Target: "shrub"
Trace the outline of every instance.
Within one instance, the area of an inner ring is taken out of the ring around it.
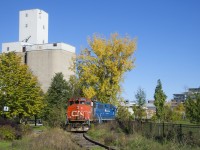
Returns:
[[[119,125],[116,123],[108,123],[106,124],[101,124],[96,126],[95,125],[93,129],[88,131],[89,136],[93,139],[105,144],[109,146],[113,146],[117,149],[125,149],[130,150],[128,149],[140,150],[144,150],[142,149],[149,150],[153,150],[157,149],[166,150],[176,150],[180,149],[182,150],[186,150],[190,149],[191,150],[195,150],[199,149],[198,145],[186,145],[187,142],[188,143],[195,142],[197,141],[194,141],[192,133],[188,133],[187,140],[186,143],[184,143],[178,143],[173,139],[177,137],[176,133],[177,134],[176,130],[172,130],[175,128],[170,128],[168,133],[165,138],[169,140],[162,139],[164,140],[160,142],[153,137],[146,138],[140,133],[128,134],[121,129],[119,129]]]
[[[108,134],[110,135],[106,135],[104,139],[105,146],[106,145],[113,145],[117,139],[115,135],[113,134]]]
[[[66,116],[65,112],[66,114],[65,110],[62,105],[60,106],[55,106],[51,108],[47,108],[45,116],[44,117],[44,122],[43,120],[44,125],[55,128],[56,127],[63,127],[66,120]]]
[[[0,139],[3,140],[14,140],[16,137],[16,132],[14,128],[13,128],[9,125],[3,125],[5,126],[1,126],[0,129]]]
[[[33,130],[31,126],[27,124],[26,125],[22,124],[20,124],[20,131],[22,135],[26,135],[30,134]]]

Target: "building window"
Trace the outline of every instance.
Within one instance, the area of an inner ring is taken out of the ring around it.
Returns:
[[[25,24],[26,29],[28,26],[28,24]]]
[[[26,47],[23,47],[23,52],[26,52]]]
[[[26,12],[25,17],[28,17],[28,14]]]
[[[45,26],[43,24],[43,29],[45,29]]]
[[[9,51],[9,47],[7,47],[7,51]]]
[[[24,58],[24,63],[27,64],[27,53],[25,53]]]
[[[57,45],[57,43],[53,43],[53,46],[56,47]]]

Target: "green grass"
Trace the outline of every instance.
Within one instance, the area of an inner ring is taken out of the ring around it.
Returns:
[[[193,125],[200,125],[200,124],[192,123],[188,120],[179,120],[181,121],[176,121],[172,123],[179,124]]]
[[[0,141],[0,150],[10,150],[12,145],[12,142],[6,141]]]
[[[34,131],[39,131],[37,130],[41,131],[44,131],[48,129],[47,127],[43,126],[32,126],[32,127]]]

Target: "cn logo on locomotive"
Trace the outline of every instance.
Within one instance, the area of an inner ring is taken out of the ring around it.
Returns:
[[[73,111],[71,112],[71,116],[74,116],[72,117],[77,116],[83,116],[84,118],[84,112],[82,112],[78,110],[79,111]]]

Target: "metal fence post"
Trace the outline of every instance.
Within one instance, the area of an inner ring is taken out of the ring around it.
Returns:
[[[180,141],[178,142],[182,142],[182,124],[180,124],[179,135],[179,139]]]
[[[165,133],[164,129],[165,123],[163,121],[163,137],[165,137]]]

